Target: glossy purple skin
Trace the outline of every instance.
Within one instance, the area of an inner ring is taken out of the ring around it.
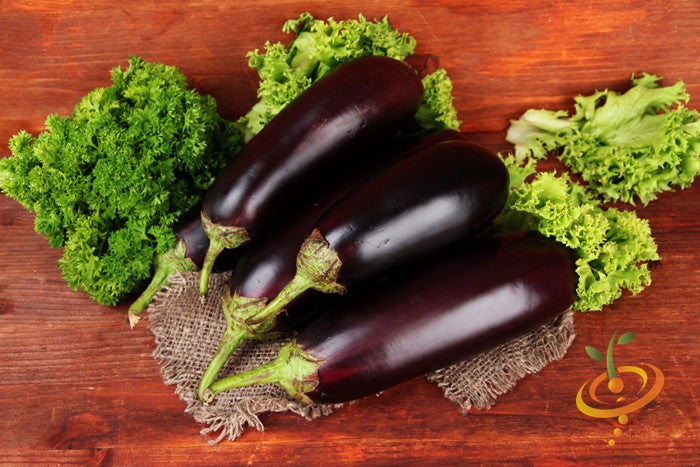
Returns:
[[[479,352],[493,347],[559,315],[574,302],[577,279],[571,252],[554,241],[535,233],[480,238],[467,248],[444,255],[440,260],[424,264],[421,269],[394,279],[373,291],[353,296],[336,298],[335,302],[298,331],[297,343],[310,354],[326,360],[318,370],[319,382],[318,387],[307,395],[314,401],[320,403],[344,402],[373,394],[410,379],[453,364]]]
[[[296,257],[299,247],[313,223],[327,206],[327,202],[321,201],[307,205],[305,209],[297,213],[293,219],[286,221],[284,229],[274,231],[262,240],[253,244],[237,263],[230,281],[230,290],[241,296],[251,298],[274,298],[293,277],[296,271]],[[275,331],[289,331],[314,311],[309,300],[316,297],[317,293],[312,290],[307,290],[286,307],[284,313],[276,317]]]
[[[342,65],[318,81],[285,108],[248,142],[230,164],[217,176],[204,199],[202,213],[218,225],[244,227],[252,239],[295,206],[302,205],[312,199],[320,183],[331,183],[341,171],[350,168],[370,155],[366,149],[380,139],[390,136],[411,119],[421,104],[423,93],[422,83],[415,71],[404,63],[385,57],[364,57]]]
[[[184,244],[186,249],[185,253],[185,257],[191,259],[197,268],[201,268],[203,262],[210,243],[202,224],[201,217],[198,210],[194,215],[187,215],[175,228],[175,233]]]
[[[462,139],[462,134],[454,130],[445,129],[417,136],[405,137],[374,150],[374,155],[371,159],[372,163],[367,165],[360,170],[347,171],[337,180],[337,184],[326,192],[316,201],[307,205],[290,219],[286,220],[281,228],[276,229],[261,240],[253,244],[242,256],[237,263],[230,282],[230,291],[246,297],[271,299],[278,295],[285,285],[291,281],[296,272],[296,257],[300,246],[320,216],[335,202],[375,171],[411,153],[441,142]],[[309,289],[287,306],[285,314],[279,317],[278,330],[289,330],[299,322],[312,314],[316,307],[309,303],[310,298],[318,299],[319,293]],[[304,316],[296,316],[303,312]]]
[[[403,159],[362,184],[338,202],[320,218],[316,226],[343,263],[337,281],[349,288],[358,283],[444,248],[459,240],[473,235],[486,226],[503,208],[508,194],[509,176],[504,164],[497,156],[481,146],[465,141],[448,141],[430,147]]]
[[[198,269],[202,267],[206,253],[209,247],[210,241],[204,230],[200,214],[200,210],[198,207],[196,210],[186,214],[183,218],[174,228],[174,232],[178,238],[185,246],[185,257],[190,259]],[[217,259],[214,268],[216,270],[230,270],[242,253],[238,250],[225,250]]]

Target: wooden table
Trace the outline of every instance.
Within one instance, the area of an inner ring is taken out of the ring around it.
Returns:
[[[576,315],[577,338],[564,359],[525,379],[488,411],[471,411],[463,416],[434,386],[419,378],[310,423],[288,413],[265,416],[265,432],[249,431],[236,441],[209,446],[171,387],[165,386],[151,354],[155,342],[146,325],[131,331],[125,323],[126,307],[103,307],[65,285],[55,264],[61,254],[33,231],[33,216],[11,199],[0,195],[0,463],[216,464],[253,462],[378,463],[498,463],[505,460],[541,464],[697,464],[700,460],[698,420],[698,312],[700,265],[695,247],[700,238],[700,186],[667,194],[638,212],[651,223],[663,261],[653,266],[653,285],[638,296],[625,296],[603,312]],[[452,78],[463,131],[495,150],[509,149],[503,138],[509,121],[530,107],[566,108],[575,94],[606,88],[624,89],[631,73],[644,71],[665,76],[667,84],[683,78],[691,95],[700,100],[700,5],[696,0],[660,1],[653,0],[552,2],[527,0],[368,1],[343,2],[305,1],[135,1],[5,0],[0,7],[0,154],[8,156],[7,139],[22,128],[38,134],[48,113],[66,114],[92,88],[109,85],[109,69],[126,64],[129,54],[178,66],[198,90],[216,97],[223,115],[231,119],[245,112],[255,100],[256,77],[246,66],[245,52],[285,37],[280,30],[284,21],[307,9],[320,18],[380,17],[388,13],[391,24],[418,39],[418,53],[436,54]],[[652,363],[665,373],[665,386],[649,405],[630,414],[627,425],[583,415],[574,404],[578,388],[605,369],[585,354],[585,346],[605,348],[614,331],[637,333],[633,342],[615,349],[618,364]]]

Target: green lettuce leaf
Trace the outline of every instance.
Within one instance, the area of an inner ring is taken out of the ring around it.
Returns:
[[[506,206],[495,222],[498,231],[536,230],[570,248],[576,255],[576,271],[578,275],[577,296],[572,308],[582,311],[600,310],[622,295],[624,289],[636,294],[650,284],[651,280],[647,262],[660,260],[648,222],[638,217],[635,212],[602,207],[599,201],[593,198],[584,186],[570,179],[567,173],[557,174],[553,171],[537,172],[533,159],[518,160],[516,156],[500,154],[511,175],[511,186]]]
[[[283,108],[313,83],[342,63],[364,56],[385,56],[404,61],[414,51],[416,43],[414,38],[393,28],[385,17],[380,20],[370,21],[359,15],[358,19],[336,20],[332,18],[325,20],[315,19],[309,12],[300,14],[298,19],[287,21],[283,27],[283,32],[296,35],[289,44],[266,42],[263,53],[257,49],[248,53],[249,65],[258,72],[260,80],[257,92],[258,102],[236,122],[246,141],[256,134]],[[444,69],[439,69],[423,78],[425,94],[423,103],[416,119],[420,126],[427,129],[448,127],[456,130],[459,126],[456,111],[452,104],[452,84]]]
[[[556,150],[561,161],[588,184],[589,189],[606,201],[620,201],[633,204],[638,200],[644,205],[657,198],[659,192],[689,187],[700,170],[700,113],[683,106],[689,99],[683,81],[661,88],[658,83],[661,78],[648,74],[643,74],[638,78],[631,77],[632,86],[625,94],[607,90],[596,92],[590,96],[577,96],[574,103],[575,113],[571,116],[565,111],[534,109],[527,110],[518,120],[512,121],[507,134],[507,140],[515,145],[515,154],[519,161],[527,157],[542,158]]]

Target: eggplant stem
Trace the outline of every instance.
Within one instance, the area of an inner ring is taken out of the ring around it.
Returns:
[[[270,317],[276,317],[284,311],[286,306],[305,291],[313,287],[313,284],[303,275],[297,273],[290,282],[286,284],[282,290],[263,308],[253,315],[247,321],[250,325],[267,320]]]
[[[291,281],[267,304],[265,299],[246,298],[236,294],[232,296],[229,291],[222,301],[222,306],[227,322],[227,328],[216,353],[206,370],[198,386],[198,397],[204,402],[213,398],[208,389],[232,353],[245,340],[251,338],[257,339],[275,337],[267,332],[274,326],[277,317],[291,301],[308,289],[315,289],[325,293],[344,293],[346,288],[336,282],[341,264],[337,252],[330,247],[319,231],[315,229],[303,243],[297,256],[297,271]],[[293,396],[300,392],[293,389],[287,389],[290,383],[286,380],[276,381]],[[205,275],[203,266],[201,275]]]
[[[218,349],[202,376],[198,385],[197,393],[200,400],[203,400],[204,394],[206,390],[216,379],[221,369],[225,364],[233,351],[246,339],[246,333],[236,329],[227,329],[223,336]]]
[[[210,240],[210,244],[207,250],[200,273],[200,282],[199,287],[200,297],[204,300],[208,293],[209,281],[214,264],[218,256],[223,252],[224,248],[218,243]]]
[[[214,223],[208,216],[203,213],[201,215],[203,228],[210,242],[201,270],[200,279],[200,295],[204,298],[208,294],[209,279],[216,260],[221,253],[226,249],[234,249],[250,240],[249,234],[245,228],[237,226],[225,226]]]
[[[336,281],[338,277],[342,263],[336,251],[330,247],[328,243],[317,228],[307,237],[300,248],[296,260],[297,271],[291,281],[284,286],[277,296],[272,299],[264,309],[251,318],[255,320],[266,320],[283,312],[285,307],[297,297],[307,290],[314,289],[324,293],[337,293],[344,294],[347,289]]]
[[[203,393],[216,378],[232,353],[247,339],[259,339],[276,337],[275,333],[266,333],[274,326],[275,318],[252,325],[248,324],[247,317],[265,307],[266,299],[262,298],[251,298],[229,293],[228,289],[222,299],[222,310],[226,319],[227,325],[217,350],[201,378],[198,387],[198,396],[202,401]]]
[[[186,257],[186,246],[183,240],[179,239],[175,246],[163,254],[158,255],[155,264],[155,271],[151,281],[147,287],[142,293],[131,305],[128,311],[128,321],[132,329],[139,322],[141,313],[149,306],[155,296],[161,289],[169,284],[169,279],[172,274],[197,270],[197,267],[191,259]]]
[[[287,391],[291,397],[305,403],[312,404],[312,400],[306,394],[316,388],[318,384],[318,371],[324,360],[313,356],[302,349],[293,339],[281,348],[278,355],[273,361],[240,373],[228,376],[213,383],[203,392],[202,399],[207,404],[212,402],[215,396],[225,391],[246,386],[254,386],[268,384],[277,384]]]

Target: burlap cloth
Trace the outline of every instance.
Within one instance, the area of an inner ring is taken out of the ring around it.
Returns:
[[[177,385],[175,391],[186,404],[186,410],[196,421],[205,425],[202,435],[213,434],[209,442],[213,444],[225,439],[236,440],[248,425],[259,430],[265,429],[259,416],[267,412],[291,412],[308,419],[330,414],[341,405],[310,406],[290,398],[285,391],[274,385],[243,388],[219,394],[211,405],[205,405],[197,399],[196,392],[199,379],[214,353],[226,326],[220,307],[221,298],[228,283],[229,273],[212,274],[208,299],[202,304],[198,291],[199,273],[184,273],[171,276],[171,284],[159,293],[148,311],[150,328],[155,337],[156,347],[153,354],[161,368],[165,383]],[[509,390],[525,375],[538,372],[550,362],[563,357],[574,338],[573,314],[569,311],[559,317],[523,336],[462,362],[427,375],[427,379],[435,383],[442,389],[444,396],[459,405],[464,413],[471,408],[484,409],[490,408],[499,396]],[[273,359],[284,342],[284,338],[270,341],[249,341],[236,351],[222,371],[221,376],[238,372]]]

